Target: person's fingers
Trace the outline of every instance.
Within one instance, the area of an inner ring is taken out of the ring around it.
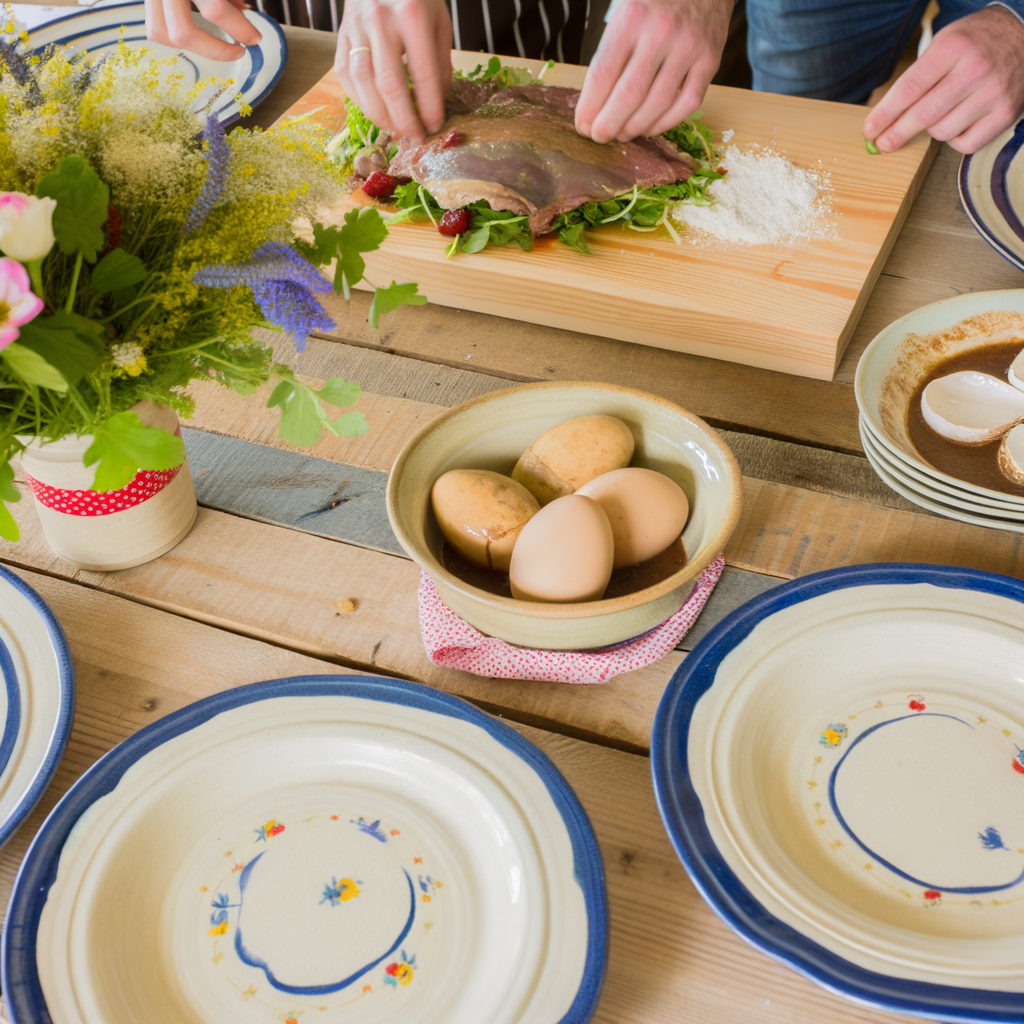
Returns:
[[[594,59],[587,72],[576,109],[575,120],[577,129],[582,135],[591,136],[594,121],[604,107],[632,56],[646,13],[646,6],[638,0],[628,0],[615,13],[604,33]]]
[[[263,38],[260,32],[245,16],[242,8],[228,0],[194,0],[201,14],[220,28],[238,43],[247,46],[256,46]]]
[[[1014,117],[1007,119],[1004,111],[998,111],[990,114],[973,123],[968,129],[958,136],[947,140],[948,144],[954,149],[964,154],[971,154],[976,152],[994,139],[1013,123]]]
[[[146,0],[144,5],[146,34],[148,40],[165,45],[169,45],[170,41],[163,12],[162,0]]]
[[[974,124],[984,117],[992,113],[992,105],[986,96],[971,92],[961,102],[953,106],[944,116],[928,127],[929,134],[938,141],[949,141],[962,135]]]
[[[415,109],[409,89],[405,66],[402,59],[403,41],[398,30],[386,9],[376,6],[364,20],[364,27],[368,35],[374,73],[374,83],[376,91],[387,108],[389,122],[395,134],[421,140],[424,136],[423,128]]]
[[[947,75],[900,115],[895,121],[875,138],[875,145],[883,152],[894,152],[919,133],[930,128],[938,123],[960,104],[965,97],[962,84],[954,75]]]
[[[665,114],[648,127],[644,134],[655,136],[675,127],[698,110],[703,102],[704,97],[718,66],[717,61],[712,58],[708,58],[697,61],[688,71],[681,90],[676,100]]]
[[[211,59],[225,61],[239,59],[244,53],[243,46],[218,39],[196,26],[192,18],[191,9],[188,0],[163,0],[163,14],[165,25],[165,39],[159,40],[166,45],[180,48]],[[230,8],[237,16],[238,12],[235,8]]]
[[[394,134],[395,127],[390,118],[386,104],[377,91],[373,55],[366,36],[359,29],[352,29],[346,41],[347,85],[343,77],[343,82],[349,95],[361,110],[375,125]]]
[[[658,71],[646,97],[634,113],[629,116],[617,137],[619,141],[627,141],[633,138],[647,133],[651,125],[661,119],[674,104],[680,92],[693,55],[691,51],[686,50],[678,53],[670,53]]]
[[[447,82],[438,55],[424,8],[419,5],[408,5],[401,29],[406,46],[407,68],[413,83],[416,106],[426,130],[431,133],[438,131],[444,122],[444,101]]]
[[[618,137],[622,132],[626,121],[641,105],[648,95],[666,55],[663,49],[654,45],[651,36],[639,39],[626,67],[601,110],[593,120],[591,127],[591,136],[595,142],[606,143]]]
[[[953,62],[934,43],[908,70],[901,75],[878,104],[870,111],[865,120],[863,130],[865,137],[875,141],[910,108],[917,103],[944,78],[952,68]]]

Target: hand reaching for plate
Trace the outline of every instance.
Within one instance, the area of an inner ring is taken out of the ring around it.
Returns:
[[[924,53],[897,81],[867,117],[863,133],[883,152],[892,152],[923,130],[961,153],[973,153],[1000,134],[1024,114],[1024,25],[1006,9],[994,5],[961,18],[940,30]]]
[[[190,51],[213,60],[229,61],[239,59],[244,52],[244,47],[258,44],[263,36],[244,16],[244,0],[196,0],[196,5],[203,17],[220,28],[237,43],[231,43],[217,38],[194,24],[189,0],[145,0],[147,38],[154,42]]]
[[[735,0],[626,0],[613,13],[586,77],[576,113],[577,131],[603,144],[614,139],[625,142],[639,135],[656,135],[678,124],[697,109],[720,62]]]
[[[420,140],[424,139],[424,125],[430,133],[439,130],[444,120],[444,99],[451,76],[452,23],[444,0],[346,0],[338,38],[335,71],[346,92],[375,124],[396,137],[409,136]],[[412,81],[414,93],[408,89],[407,72]]]

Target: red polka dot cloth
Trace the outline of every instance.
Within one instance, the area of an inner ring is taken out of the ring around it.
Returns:
[[[433,663],[487,677],[587,684],[604,682],[615,676],[647,666],[668,654],[693,625],[723,572],[725,561],[722,552],[701,574],[691,595],[681,609],[659,626],[636,638],[596,651],[543,651],[518,647],[497,638],[486,636],[467,623],[445,604],[427,574],[421,573],[418,597],[420,628],[428,657]]]
[[[117,491],[98,492],[89,490],[67,490],[49,486],[26,474],[26,478],[37,501],[41,504],[62,513],[79,516],[103,516],[122,512],[145,502],[164,489],[175,478],[182,466],[163,471],[140,471],[128,485]]]

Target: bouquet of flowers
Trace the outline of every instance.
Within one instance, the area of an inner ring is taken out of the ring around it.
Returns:
[[[388,231],[376,208],[350,211],[340,229],[313,224],[312,241],[296,236],[296,227],[342,191],[338,172],[324,156],[325,132],[304,118],[267,131],[234,130],[227,135],[215,117],[193,110],[211,82],[185,90],[173,59],[159,60],[121,44],[115,53],[98,62],[57,48],[35,54],[9,17],[0,17],[0,536],[15,541],[18,528],[4,503],[18,500],[10,459],[33,441],[46,443],[72,434],[94,438],[83,463],[97,466],[93,491],[113,491],[125,486],[141,470],[169,470],[184,462],[182,439],[143,424],[132,407],[145,400],[191,415],[190,381],[212,379],[246,396],[276,378],[268,405],[281,409],[280,436],[296,446],[314,445],[324,429],[342,437],[365,433],[367,426],[360,412],[327,413],[354,405],[359,385],[336,378],[314,391],[250,335],[255,326],[288,331],[300,352],[311,332],[334,327],[316,296],[333,288],[319,268],[337,260],[334,288],[345,293],[364,276],[361,253],[376,249]],[[401,304],[426,302],[414,286],[378,288],[370,321]],[[231,84],[217,85],[215,100]]]

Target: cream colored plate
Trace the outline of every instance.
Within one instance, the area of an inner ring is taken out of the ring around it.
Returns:
[[[261,1024],[272,1022],[455,1024],[551,1024],[588,1020],[601,985],[606,924],[600,859],[586,817],[563,779],[540,752],[512,730],[462,702],[416,684],[356,677],[314,677],[248,686],[202,701],[135,735],[96,765],[57,807],[30,853],[12,900],[11,920],[32,920],[43,901],[36,934],[4,943],[5,990],[16,1024],[49,1020],[61,1024]],[[36,882],[56,866],[56,878],[48,892]],[[36,968],[40,998],[31,998]]]
[[[652,765],[659,802],[671,835],[699,887],[728,921],[756,944],[839,991],[893,1009],[946,1020],[1004,1019],[999,1008],[1020,1007],[1024,982],[1024,583],[991,574],[943,567],[898,565],[852,567],[795,580],[741,607],[700,642],[667,690],[653,730]]]

